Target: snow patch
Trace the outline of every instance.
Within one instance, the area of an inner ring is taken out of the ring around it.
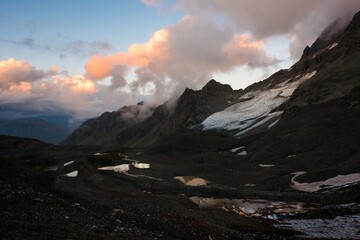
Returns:
[[[107,166],[98,168],[99,170],[103,170],[112,171],[119,173],[124,173],[130,170],[130,164],[120,164],[122,165],[111,166]]]
[[[265,168],[273,167],[276,165],[268,164],[259,164],[260,167]]]
[[[93,154],[96,156],[108,155],[112,153],[98,153],[100,152]]]
[[[229,150],[233,153],[234,153],[241,149],[245,148],[245,146],[242,146],[240,147]]]
[[[74,161],[74,160],[67,162],[63,164],[64,167],[69,165],[75,162]]]
[[[328,50],[330,50],[338,46],[339,43],[334,43],[328,47]]]
[[[203,130],[218,129],[222,129],[232,131],[236,130],[239,136],[245,132],[268,122],[282,114],[282,112],[277,112],[271,113],[272,110],[279,106],[287,100],[301,83],[309,79],[315,75],[317,71],[313,71],[298,77],[299,79],[295,81],[291,79],[279,84],[272,89],[261,91],[255,91],[249,92],[238,99],[241,101],[229,107],[222,111],[212,114],[202,122]]]
[[[295,178],[302,175],[306,173],[306,172],[301,171],[303,172],[298,172],[294,173],[293,172],[294,176],[291,180],[291,187],[296,190],[306,192],[315,192],[324,189],[330,189],[332,188],[348,186],[350,184],[355,184],[360,182],[360,173],[357,173],[345,175],[339,175],[335,177],[327,179],[328,180],[314,182],[310,183],[300,183],[295,181]]]
[[[268,126],[268,128],[270,128],[276,125],[280,120],[280,119],[277,120],[273,122],[273,123]]]
[[[188,176],[177,176],[173,178],[180,181],[183,183],[188,186],[202,186],[207,185],[207,181],[203,179],[198,177]]]
[[[76,170],[69,173],[63,175],[65,176],[68,177],[77,177],[78,173],[78,171]]]
[[[237,154],[239,156],[243,156],[247,155],[247,151],[243,151]]]
[[[150,164],[144,163],[140,163],[137,162],[133,163],[133,166],[136,168],[142,169],[146,169],[150,168]]]

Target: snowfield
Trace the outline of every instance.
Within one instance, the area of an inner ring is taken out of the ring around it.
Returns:
[[[213,114],[202,122],[203,130],[220,129],[232,131],[237,131],[236,135],[240,135],[250,130],[267,123],[272,126],[275,121],[279,118],[282,112],[270,112],[274,109],[289,99],[298,86],[303,82],[309,79],[315,75],[317,71],[313,71],[303,75],[304,76],[298,76],[294,79],[290,79],[277,85],[273,89],[262,91],[255,91],[249,92],[240,98],[240,102],[229,107],[222,111]]]

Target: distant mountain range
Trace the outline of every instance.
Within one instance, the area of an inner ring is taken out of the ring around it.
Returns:
[[[50,123],[44,120],[40,119],[16,119],[12,120],[0,121],[0,134],[6,135],[38,139],[46,142],[56,144],[65,139],[71,132],[71,130],[61,125],[57,124]]]

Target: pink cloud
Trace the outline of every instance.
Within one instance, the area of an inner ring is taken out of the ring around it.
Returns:
[[[47,75],[44,71],[36,69],[35,67],[31,66],[25,61],[19,61],[13,58],[8,59],[0,61],[0,92],[11,88],[14,89],[18,89],[18,90],[22,89],[25,91],[30,89],[24,86],[28,83],[36,81],[41,79]]]
[[[121,66],[122,71],[117,71],[117,76],[121,83],[118,87],[124,86],[128,84],[135,94],[145,90],[154,96],[154,101],[158,103],[165,100],[173,95],[182,92],[186,87],[197,88],[201,86],[210,79],[213,73],[218,72],[230,71],[236,67],[243,65],[247,65],[251,67],[266,67],[277,62],[267,55],[263,47],[263,42],[253,40],[250,35],[235,35],[230,27],[222,27],[214,25],[212,21],[192,16],[186,16],[176,24],[156,31],[147,42],[129,45],[127,52],[120,52],[106,56],[97,55],[89,59],[85,66],[85,68],[90,77],[97,79],[108,77],[115,79],[114,71],[117,67]],[[130,68],[135,69],[136,80],[129,84],[126,80],[124,76],[127,71],[123,68]]]
[[[0,60],[0,106],[8,110],[12,109],[19,113],[23,112],[27,113],[32,112],[49,112],[64,113],[72,115],[76,119],[83,119],[96,116],[106,111],[112,111],[119,108],[121,105],[134,104],[136,97],[132,94],[122,91],[110,89],[111,87],[102,85],[84,75],[69,75],[66,71],[62,71],[59,67],[54,66],[47,70],[38,69],[27,62],[23,60],[18,60],[11,58],[7,60]],[[113,76],[113,84],[117,86],[123,86],[125,82],[121,78],[127,69],[117,66],[110,71]]]

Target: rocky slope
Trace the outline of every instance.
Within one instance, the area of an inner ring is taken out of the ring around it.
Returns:
[[[151,115],[153,110],[151,107],[145,106],[143,102],[141,102],[136,105],[130,106],[125,106],[116,111],[103,113],[99,118],[91,119],[86,121],[77,129],[61,143],[63,144],[74,145],[95,145],[110,146],[116,144],[116,139],[119,134],[126,129],[142,121]]]

